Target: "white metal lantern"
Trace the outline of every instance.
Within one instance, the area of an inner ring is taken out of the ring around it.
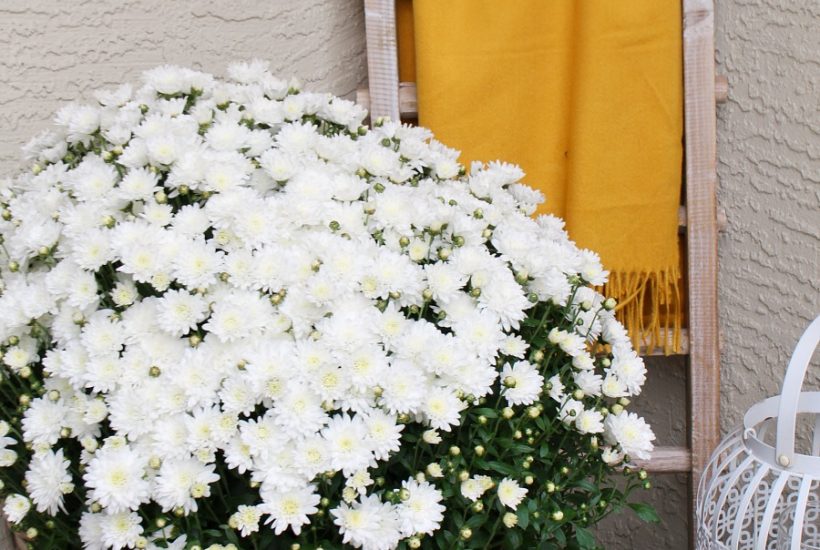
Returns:
[[[820,316],[811,323],[800,339],[790,361],[783,384],[781,396],[769,398],[751,407],[744,416],[743,424],[724,439],[713,454],[699,484],[696,513],[698,550],[820,550],[820,391],[802,392],[801,388],[814,351],[820,340]],[[810,436],[810,454],[795,452],[797,414],[812,415],[813,432]]]

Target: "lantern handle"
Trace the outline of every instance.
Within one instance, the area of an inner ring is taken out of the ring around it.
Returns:
[[[820,316],[818,316],[808,327],[800,338],[791,358],[787,369],[782,388],[776,428],[776,450],[775,457],[779,465],[784,468],[788,468],[794,462],[795,446],[796,422],[801,390],[812,357],[820,339]]]

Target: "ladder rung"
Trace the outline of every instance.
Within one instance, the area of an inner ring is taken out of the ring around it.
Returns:
[[[401,118],[417,118],[417,103],[416,84],[409,82],[399,82],[399,110]],[[370,94],[368,89],[365,88],[356,90],[356,103],[370,111]]]
[[[640,347],[642,351],[640,355],[647,356],[661,356],[665,355],[662,345],[657,347],[646,353],[650,340],[647,336],[642,342]],[[682,329],[680,336],[680,350],[672,355],[685,355],[689,353],[689,337],[687,329]],[[673,339],[673,331],[661,330],[661,342],[668,342],[671,347]]]
[[[685,234],[687,225],[687,215],[686,206],[681,205],[678,210],[678,228],[679,234]],[[718,231],[721,232],[725,230],[728,224],[728,219],[725,210],[718,205],[716,214]]]
[[[691,453],[689,449],[682,447],[656,447],[652,454],[652,458],[648,461],[636,460],[634,462],[636,466],[646,469],[648,471],[657,473],[670,472],[690,472],[692,467],[691,457]]]
[[[404,118],[417,118],[417,92],[416,83],[412,82],[399,82],[399,107],[400,115]],[[728,91],[728,82],[724,83],[726,78],[716,77],[716,98],[718,102],[724,101]],[[356,102],[365,108],[369,110],[370,103],[369,90],[366,88],[356,90]]]

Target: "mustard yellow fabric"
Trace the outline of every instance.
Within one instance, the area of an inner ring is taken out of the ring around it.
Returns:
[[[420,124],[431,128],[439,140],[462,151],[462,161],[499,159],[520,164],[527,174],[526,183],[542,190],[548,200],[541,210],[564,217],[571,237],[581,246],[598,251],[611,276],[605,291],[620,301],[619,313],[636,341],[646,339],[670,352],[676,349],[683,315],[679,290],[680,264],[677,233],[681,183],[683,101],[680,2],[649,0],[411,0],[400,0],[398,8],[402,77],[416,76]],[[676,336],[670,346],[660,341],[661,328],[671,329]],[[408,60],[408,36],[414,35],[414,59]]]

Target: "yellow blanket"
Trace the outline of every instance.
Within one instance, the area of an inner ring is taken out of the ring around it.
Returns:
[[[462,151],[462,161],[499,159],[520,164],[527,174],[525,181],[545,193],[547,201],[541,210],[565,217],[570,236],[581,246],[598,252],[611,275],[605,291],[620,302],[619,314],[637,343],[640,338],[669,352],[677,350],[683,313],[679,288],[681,275],[677,233],[682,169],[682,71],[680,2],[646,0],[415,0],[398,0],[400,66],[402,80],[417,80],[420,125],[430,127],[441,141]],[[671,342],[661,338],[663,328],[675,334]]]

